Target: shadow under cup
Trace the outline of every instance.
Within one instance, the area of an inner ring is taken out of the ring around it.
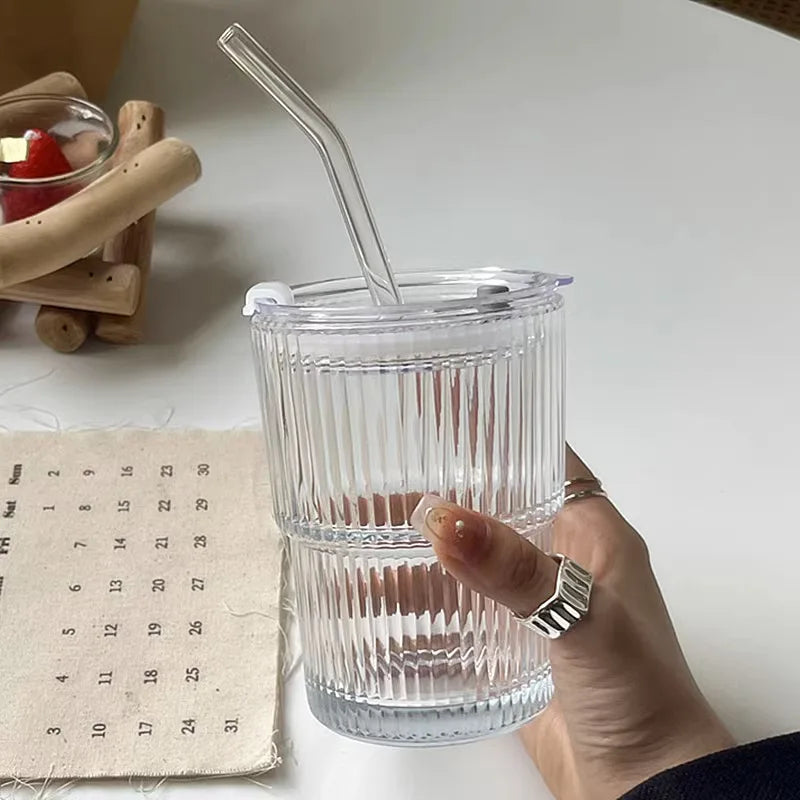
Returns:
[[[564,474],[564,314],[559,287],[570,280],[533,272],[486,268],[465,271],[400,274],[398,280],[405,301],[402,306],[372,307],[361,279],[331,281],[294,288],[293,306],[256,301],[252,332],[277,523],[289,541],[298,602],[308,700],[315,716],[329,728],[349,736],[391,744],[449,744],[512,730],[543,710],[553,694],[545,640],[519,625],[505,608],[460,584],[441,569],[429,544],[408,523],[419,496],[428,492],[502,519],[545,550],[550,548],[552,519],[561,504]]]

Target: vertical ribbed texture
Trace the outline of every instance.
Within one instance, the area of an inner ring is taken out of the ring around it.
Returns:
[[[312,710],[325,723],[348,734],[386,741],[409,742],[468,739],[521,724],[546,704],[552,691],[544,641],[519,626],[504,608],[458,584],[441,570],[426,542],[406,522],[421,493],[430,491],[503,519],[544,548],[550,547],[550,522],[560,503],[564,464],[564,352],[561,298],[556,296],[527,315],[470,324],[476,335],[452,338],[463,343],[443,351],[440,337],[423,328],[404,333],[405,352],[380,361],[358,336],[289,333],[260,322],[253,329],[278,524],[290,538],[299,605],[306,676]]]

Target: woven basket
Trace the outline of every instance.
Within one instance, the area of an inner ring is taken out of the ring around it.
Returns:
[[[710,6],[724,10],[744,18],[764,25],[789,35],[800,38],[800,0],[694,0]]]

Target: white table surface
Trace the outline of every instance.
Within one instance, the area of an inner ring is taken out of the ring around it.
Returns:
[[[95,344],[72,356],[56,355],[35,341],[31,312],[0,307],[0,425],[8,429],[123,425],[222,428],[255,423],[257,412],[246,325],[238,314],[243,291],[259,279],[292,281],[353,273],[354,262],[320,163],[306,139],[216,52],[214,38],[233,20],[247,24],[328,109],[349,137],[395,265],[405,266],[504,263],[571,273],[578,279],[569,292],[569,434],[649,541],[663,588],[697,678],[738,736],[750,739],[800,727],[797,486],[800,439],[800,160],[798,156],[800,43],[684,0],[336,0],[143,0],[113,95],[149,97],[167,108],[170,132],[195,144],[205,164],[205,178],[160,214],[148,345],[119,350]],[[428,798],[531,800],[549,796],[514,737],[440,750],[402,750],[357,744],[327,732],[310,717],[298,675],[287,687],[285,766],[267,779],[277,798]],[[240,780],[162,787],[158,797],[261,798],[263,790]],[[77,798],[134,797],[131,787],[101,784],[71,790]]]

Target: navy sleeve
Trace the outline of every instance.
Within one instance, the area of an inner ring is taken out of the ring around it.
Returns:
[[[749,744],[724,751],[673,768],[659,774],[625,794],[621,800],[796,800],[800,797],[800,732]]]

